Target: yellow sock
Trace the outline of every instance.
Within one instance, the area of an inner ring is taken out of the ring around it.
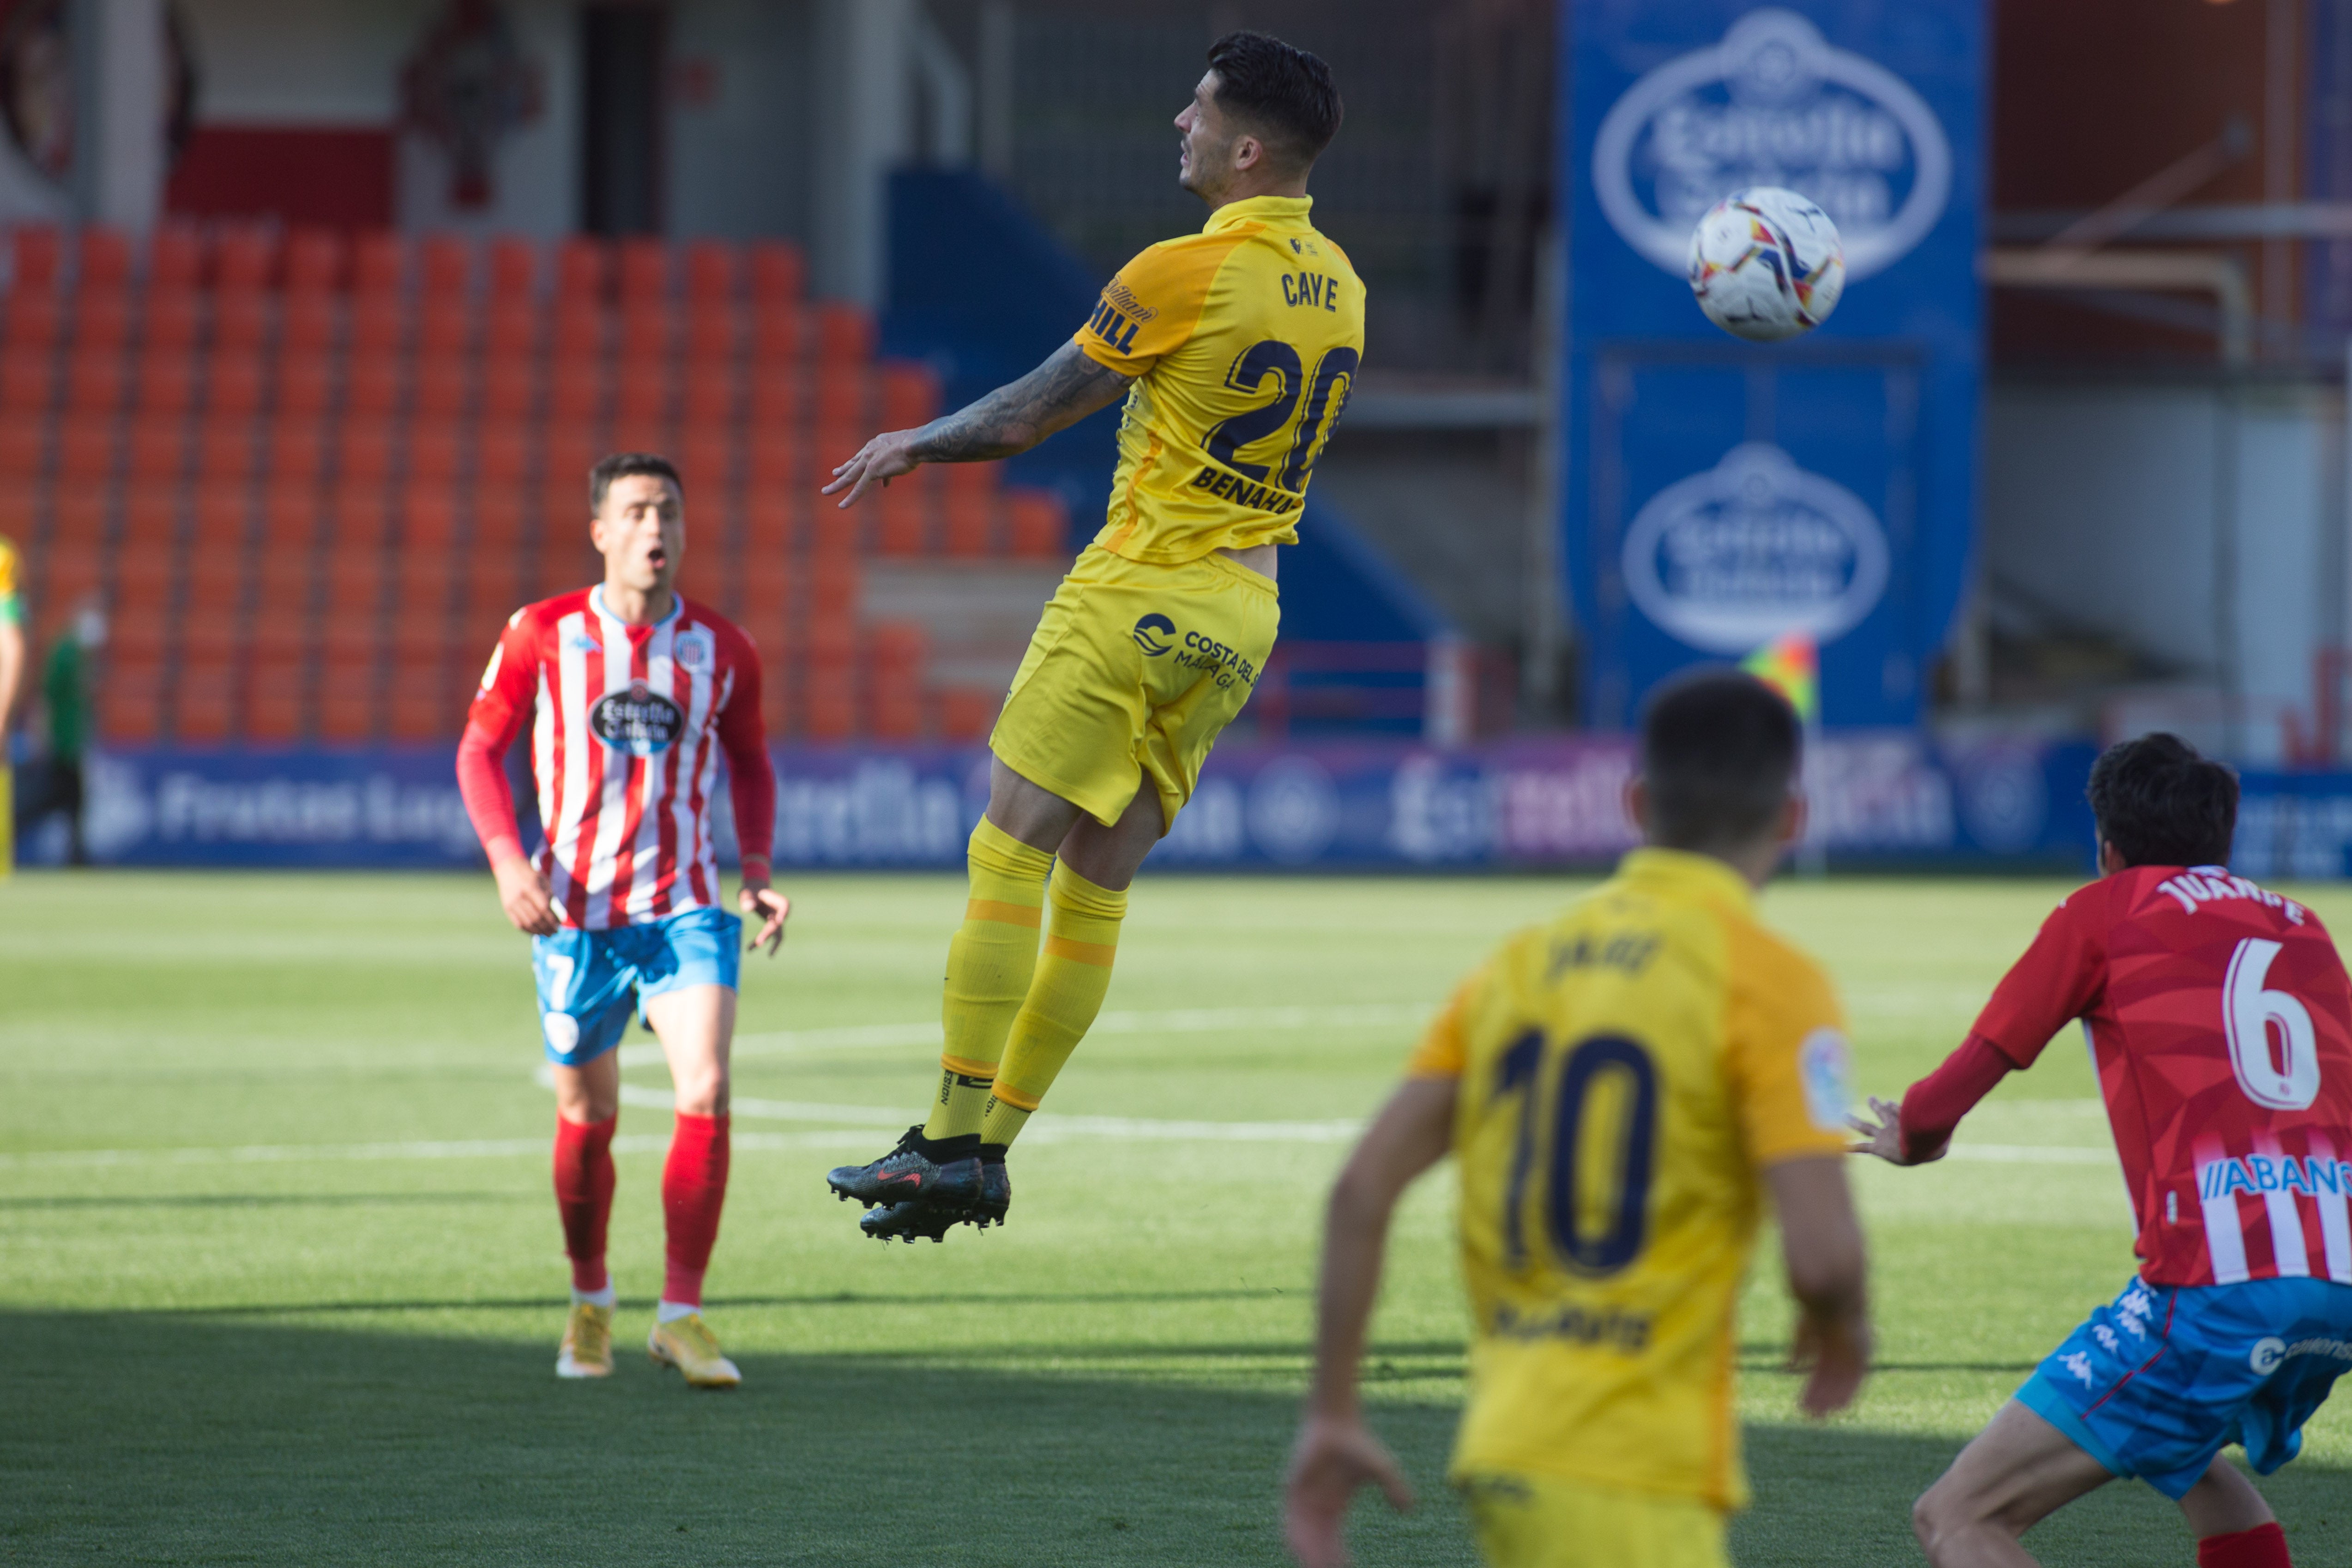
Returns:
[[[1128,906],[1128,892],[1101,889],[1057,862],[1048,890],[1052,921],[1026,1000],[1016,1017],[981,1129],[982,1143],[1010,1144],[1015,1138],[1097,1016],[1110,981],[1119,929]]]
[[[943,1041],[941,1086],[923,1131],[934,1140],[977,1133],[1009,1033],[1029,990],[1036,962],[1045,879],[1053,866],[1052,856],[1008,836],[983,817],[967,845],[971,891],[962,924],[950,942],[943,994]]]

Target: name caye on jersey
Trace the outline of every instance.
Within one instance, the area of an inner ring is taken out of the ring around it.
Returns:
[[[1309,223],[1311,198],[1261,196],[1229,204],[1211,216],[1202,232],[1154,245],[1129,262],[1104,289],[1096,311],[1074,340],[1092,360],[1135,380],[1120,416],[1118,458],[1106,522],[1095,543],[1139,563],[1181,564],[1222,549],[1297,542],[1296,523],[1315,461],[1350,395],[1364,347],[1365,289],[1344,253]]]
[[[2135,1214],[2142,1278],[2154,1285],[2199,1286],[2303,1276],[2352,1282],[2352,984],[2329,936],[2310,910],[2218,867],[2147,867],[2119,872],[2074,892],[2047,919],[2032,946],[1998,986],[1974,1030],[2021,1068],[2070,1020],[2084,1022]]]
[[[680,595],[667,619],[635,627],[605,612],[600,589],[588,589],[534,604],[515,612],[490,659],[469,715],[468,742],[484,742],[491,758],[503,756],[527,716],[533,720],[531,752],[544,843],[535,859],[565,925],[592,931],[649,921],[718,903],[720,890],[709,817],[719,753],[726,752],[744,852],[766,855],[773,826],[756,816],[761,797],[772,813],[772,776],[763,750],[759,658],[749,638],[730,622]],[[487,845],[499,835],[478,806],[474,816]]]

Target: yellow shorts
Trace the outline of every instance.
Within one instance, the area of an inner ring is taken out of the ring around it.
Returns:
[[[1091,545],[1081,554],[1045,610],[990,740],[992,753],[1023,777],[1075,804],[1107,826],[1118,820],[1148,774],[1160,797],[1165,826],[1189,799],[1211,745],[1244,704],[1274,644],[1280,615],[1274,581],[1218,553],[1180,565],[1146,564]]]
[[[1474,1473],[1459,1479],[1483,1559],[1492,1568],[1728,1568],[1724,1515],[1698,1499],[1659,1495],[1528,1474]]]

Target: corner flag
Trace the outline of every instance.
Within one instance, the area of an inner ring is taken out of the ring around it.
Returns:
[[[1784,635],[1757,650],[1742,662],[1740,668],[1780,693],[1788,700],[1804,724],[1811,726],[1819,717],[1818,664],[1816,645],[1811,637],[1800,632]]]

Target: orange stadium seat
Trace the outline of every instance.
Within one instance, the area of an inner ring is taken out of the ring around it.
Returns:
[[[215,353],[205,360],[205,401],[207,411],[214,416],[250,416],[262,407],[267,381],[263,362],[257,353]],[[321,365],[320,408],[323,409],[326,389],[332,384],[325,379]],[[288,390],[282,384],[279,392],[281,408],[285,407]]]
[[[922,469],[900,479],[866,502],[876,507],[875,539],[877,551],[880,555],[904,558],[923,555],[929,546],[930,501],[928,487],[920,483]]]
[[[213,298],[211,318],[211,345],[214,352],[258,350],[267,345],[269,336],[271,315],[268,298],[256,291],[219,292]]]
[[[678,467],[690,495],[696,497],[698,513],[715,522],[725,517],[724,501],[734,490],[736,445],[732,428],[720,421],[698,422],[689,417],[682,423],[671,455]]]
[[[18,413],[0,419],[0,478],[22,480],[38,477],[46,464],[48,446],[47,422],[41,416]]]
[[[278,658],[290,662],[307,656],[310,641],[310,613],[315,583],[314,563],[307,545],[280,553],[266,550],[257,559],[255,574],[256,613],[251,628],[257,658]]]
[[[272,480],[296,480],[315,485],[324,469],[327,446],[325,426],[317,419],[280,418],[272,423],[268,437],[268,473]]]
[[[748,553],[737,573],[730,574],[741,589],[735,601],[743,614],[780,612],[790,604],[794,577],[790,559],[780,552],[756,551]]]
[[[121,544],[127,550],[152,547],[169,551],[175,543],[180,532],[182,492],[176,485],[147,483],[127,489],[122,497]]]
[[[12,352],[47,352],[53,349],[61,336],[63,311],[57,295],[45,289],[21,285],[8,294],[5,310],[0,310],[0,331],[5,331],[5,341]]]
[[[860,600],[861,573],[856,557],[818,555],[811,559],[809,603],[825,614],[853,621]]]
[[[113,475],[117,450],[117,426],[110,417],[102,416],[69,415],[59,423],[58,468],[61,479],[77,481],[103,481]]]
[[[960,743],[971,743],[985,740],[992,731],[1002,706],[1002,694],[994,689],[971,686],[950,686],[940,689],[937,694],[938,728],[940,740]]]
[[[566,518],[578,517],[584,521],[586,505],[585,487],[588,472],[604,453],[595,430],[574,424],[551,424],[544,432],[541,470],[542,489],[552,489],[562,498],[558,508]]]
[[[837,301],[824,301],[815,308],[816,356],[821,368],[864,366],[874,358],[875,325],[871,314],[858,307]]]
[[[249,669],[245,690],[243,736],[249,742],[273,745],[289,744],[301,739],[304,702],[310,672],[299,664],[257,664]]]
[[[814,417],[819,427],[833,426],[856,428],[863,431],[872,423],[876,378],[862,367],[839,366],[820,369],[813,379]]]
[[[152,282],[142,310],[141,339],[148,352],[188,353],[195,348],[200,333],[203,310],[194,290],[153,286]]]
[[[319,670],[315,706],[317,714],[316,733],[320,740],[334,743],[353,744],[374,741],[377,732],[376,671],[373,658],[361,662],[327,664]]]
[[[557,247],[555,295],[559,301],[604,301],[608,295],[612,265],[612,247],[605,241],[577,235],[561,241]]]
[[[77,235],[77,270],[79,286],[85,289],[94,287],[121,288],[129,282],[132,261],[132,244],[127,232],[109,226],[85,225]]]
[[[55,287],[62,267],[63,237],[58,228],[47,225],[29,224],[17,226],[12,233],[11,245],[14,278],[16,286],[47,289]]]
[[[276,286],[278,257],[278,230],[257,223],[223,226],[215,230],[212,254],[215,285],[220,291],[262,291]]]
[[[155,668],[126,668],[118,662],[100,684],[98,705],[100,733],[117,744],[139,745],[152,742],[160,732],[163,689],[162,671]]]
[[[809,501],[810,548],[813,563],[821,574],[829,568],[854,567],[856,552],[863,538],[865,527],[865,506],[845,510],[836,505],[836,498],[814,497]],[[818,597],[824,602],[834,602],[838,595],[819,578]]]
[[[166,415],[136,418],[131,424],[128,441],[128,471],[133,481],[173,483],[180,479],[185,471],[188,450],[188,425],[181,416]]]
[[[762,303],[754,311],[752,335],[752,353],[756,363],[762,368],[795,366],[801,363],[811,338],[806,314],[798,305]]]
[[[178,631],[175,658],[193,664],[228,665],[239,655],[244,642],[244,619],[234,580],[226,585],[216,581],[202,587],[192,579],[186,605]]]
[[[345,288],[349,273],[349,247],[341,231],[325,228],[307,227],[294,229],[285,241],[284,286],[289,295],[332,293]]]
[[[750,251],[751,290],[754,300],[761,304],[799,302],[804,291],[805,264],[800,248],[788,241],[765,241],[753,244]]]
[[[352,258],[353,291],[362,294],[397,294],[406,287],[407,247],[402,236],[389,231],[373,231],[362,234],[354,240]]]
[[[76,350],[68,363],[66,407],[74,414],[109,416],[121,407],[127,379],[122,355],[118,349]]]
[[[459,519],[458,495],[452,483],[420,482],[414,474],[402,497],[398,522],[398,540],[403,554],[427,553],[446,564],[457,537]]]
[[[414,410],[418,417],[443,420],[457,419],[467,413],[471,400],[472,379],[470,360],[452,355],[427,358],[420,353],[415,369]]]
[[[370,352],[354,354],[346,367],[343,390],[343,409],[347,418],[387,420],[400,413],[406,388],[406,364],[403,358],[388,353]]]
[[[686,294],[694,302],[732,302],[739,291],[741,270],[741,253],[738,247],[721,240],[702,239],[688,243],[685,252]]]
[[[387,357],[400,354],[407,346],[409,318],[405,302],[396,295],[363,295],[353,298],[350,314],[349,349],[354,357],[363,355]]]
[[[482,374],[481,411],[486,419],[525,421],[535,415],[539,405],[540,376],[536,361],[528,355],[502,355],[494,351],[485,356]]]
[[[475,338],[476,316],[471,301],[461,293],[441,296],[426,295],[418,310],[417,349],[421,363],[444,357],[459,358],[470,354]]]
[[[395,450],[394,428],[388,420],[354,417],[342,424],[337,435],[334,450],[335,474],[339,489],[346,490],[358,486],[380,487],[392,478]]]
[[[131,309],[129,292],[118,285],[99,287],[86,286],[76,294],[72,310],[72,335],[77,349],[110,351],[120,353],[131,338]]]
[[[604,362],[595,359],[581,360],[557,360],[549,366],[547,392],[548,414],[551,425],[568,426],[593,426],[604,420],[610,389]]]
[[[1068,516],[1063,503],[1054,492],[1037,489],[1007,490],[1007,548],[1011,554],[1026,559],[1067,559]]]
[[[516,483],[482,481],[471,489],[471,540],[475,546],[493,549],[514,546],[525,537],[529,510],[523,493]]]
[[[656,357],[640,362],[624,358],[615,376],[614,416],[618,422],[634,428],[667,426],[675,402],[675,387],[668,360]]]
[[[242,416],[215,414],[207,417],[201,426],[197,444],[197,473],[204,483],[239,483],[250,478],[255,470],[257,453],[255,421]]]
[[[424,237],[417,247],[420,274],[420,291],[426,300],[461,298],[470,289],[473,268],[473,245],[465,236],[450,233],[436,233]]]
[[[625,361],[656,360],[667,363],[677,346],[678,322],[676,311],[664,300],[638,301],[630,304],[620,316],[620,352]]]
[[[959,491],[950,489],[942,496],[942,544],[944,554],[960,559],[989,555],[996,540],[994,498],[986,492]]]
[[[619,248],[621,299],[629,303],[667,300],[672,292],[673,257],[668,242],[658,238],[639,237],[623,240]]]
[[[215,486],[201,486],[194,489],[191,539],[194,547],[200,551],[232,555],[242,561],[252,510],[250,492],[242,483]]]
[[[463,660],[486,662],[509,617],[527,601],[521,585],[520,559],[509,547],[493,554],[470,555],[462,584],[460,609],[453,636]],[[467,673],[478,676],[482,665],[476,663]]]
[[[203,283],[207,247],[204,231],[196,225],[182,220],[169,220],[157,228],[149,240],[147,286],[155,290],[192,291]]]
[[[405,472],[412,482],[424,481],[441,486],[452,484],[458,479],[463,453],[461,427],[455,419],[418,417],[408,429]]]
[[[325,415],[332,406],[339,381],[334,361],[320,355],[298,355],[278,362],[275,391],[275,412],[279,419],[312,420]]]
[[[478,484],[487,487],[520,487],[529,479],[532,456],[530,428],[520,423],[502,420],[475,426],[474,474]]]
[[[885,622],[872,627],[866,650],[867,731],[877,739],[903,741],[919,738],[923,729],[923,672],[928,652],[927,637],[920,625],[906,622]]]
[[[682,417],[688,429],[731,430],[741,405],[741,384],[729,366],[688,362],[683,380]]]
[[[504,236],[492,240],[488,254],[490,300],[501,305],[536,296],[540,267],[539,247],[532,240],[518,236]]]
[[[746,553],[754,556],[762,553],[781,555],[796,550],[804,529],[806,505],[801,496],[788,489],[753,489],[745,498],[743,535]]]
[[[493,300],[485,318],[485,355],[493,366],[503,361],[526,360],[538,354],[546,332],[546,313],[537,300],[528,299],[512,300]]]
[[[40,608],[44,621],[57,621],[97,592],[103,578],[103,559],[96,545],[52,542],[38,558],[33,578],[37,589],[31,596]]]
[[[736,307],[727,302],[706,302],[694,305],[688,320],[686,356],[694,374],[699,374],[731,367],[740,354],[743,342],[743,318]]]
[[[804,444],[794,435],[756,426],[748,446],[748,482],[753,490],[773,488],[789,488],[802,484],[807,469],[807,455]]]
[[[185,745],[215,745],[226,742],[232,736],[237,674],[235,663],[226,660],[215,663],[193,663],[179,668],[174,685],[172,731],[174,741]]]
[[[331,353],[337,345],[341,315],[335,298],[320,294],[289,295],[281,309],[278,342],[281,353],[294,352],[323,354]]]
[[[806,404],[806,376],[795,368],[763,366],[751,379],[749,417],[754,432],[782,433],[798,429]]]
[[[339,480],[325,510],[326,537],[332,542],[332,562],[339,565],[355,561],[374,566],[391,531],[391,510],[382,480],[356,480],[346,477]]]
[[[57,365],[54,357],[44,349],[0,353],[0,412],[13,416],[47,415],[54,401],[57,384]]]
[[[877,374],[879,391],[881,429],[909,429],[927,424],[938,415],[940,390],[938,377],[929,367],[904,362],[896,362],[881,366]]]
[[[452,697],[437,666],[429,683],[404,668],[394,680],[390,695],[389,732],[392,740],[414,743],[454,740],[465,726],[465,704]]]
[[[272,481],[262,492],[261,535],[265,553],[283,556],[293,553],[307,554],[319,536],[323,507],[315,479],[294,479]]]
[[[419,647],[429,648],[436,658],[446,637],[451,596],[456,579],[455,563],[446,549],[404,549],[398,552],[393,598],[392,637],[395,648],[403,651],[402,664],[415,657]]]
[[[51,492],[48,502],[51,545],[64,544],[96,549],[104,546],[110,531],[111,499],[104,482],[60,482]]]
[[[554,313],[550,353],[557,359],[599,360],[607,353],[611,336],[611,313],[593,300],[569,300],[559,302]]]
[[[193,408],[195,398],[195,367],[193,358],[184,353],[151,352],[142,354],[137,365],[135,407],[143,416],[184,416]]]

